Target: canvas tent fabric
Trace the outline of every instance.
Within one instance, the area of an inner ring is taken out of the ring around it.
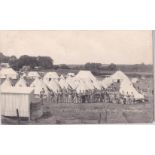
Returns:
[[[83,79],[88,80],[88,79],[92,81],[95,81],[96,79],[93,74],[89,71],[84,71],[83,70],[79,71],[79,72],[75,77],[75,79]]]
[[[114,81],[112,82],[117,82],[118,80],[122,81],[125,80],[129,80],[129,78],[121,71],[117,71],[112,75],[109,77]]]
[[[6,78],[8,79],[4,79],[6,80],[0,85],[1,89],[6,89],[12,87],[12,83],[11,83],[10,79]]]
[[[44,95],[47,96],[48,96],[48,90],[46,86],[42,80],[38,78],[37,78],[32,82],[33,83],[29,86],[34,89],[34,94],[36,95],[40,95],[40,94],[44,89]]]
[[[27,74],[25,73],[24,72],[21,76],[22,78],[27,77]]]
[[[75,75],[75,73],[69,73],[68,72],[67,77],[74,77]]]
[[[138,82],[138,78],[133,78],[132,77],[131,82],[134,83]]]
[[[61,90],[60,86],[56,80],[50,80],[52,81],[48,81],[47,80],[46,85],[49,89],[55,93],[61,92],[59,91]]]
[[[103,88],[107,89],[113,82],[113,79],[111,77],[107,77],[103,79],[101,83]]]
[[[102,86],[106,89],[112,84],[115,82],[118,82],[118,80],[121,82],[125,80],[127,83],[127,81],[130,82],[129,78],[121,71],[117,71],[109,77],[104,78],[102,81]]]
[[[67,79],[68,84],[71,85],[72,88],[77,90],[79,93],[81,88],[81,91],[92,90],[96,89],[101,90],[102,86],[100,83],[90,71],[79,71],[79,73],[74,77],[73,78],[69,77]]]
[[[76,89],[77,87],[76,79],[72,77],[67,77],[66,82],[72,89]]]
[[[144,96],[138,92],[137,91],[133,86],[133,84],[131,82],[127,81],[125,81],[125,80],[121,82],[120,86],[120,90],[119,90],[121,94],[125,95],[125,96],[129,95],[133,95],[136,100],[140,99],[144,99]]]
[[[24,78],[20,78],[17,82],[15,86],[16,87],[27,87],[26,80],[25,82]]]
[[[1,114],[5,116],[17,116],[16,110],[18,109],[19,115],[21,117],[30,117],[30,105],[33,93],[33,92],[32,88],[24,87],[26,88],[21,89],[17,89],[14,87],[10,88],[2,89],[1,92],[0,96],[1,98]]]
[[[83,93],[87,91],[88,90],[94,90],[95,87],[94,86],[92,82],[93,81],[85,80],[78,80],[74,81],[75,83],[75,85],[77,93],[83,92],[81,93]]]
[[[57,73],[55,72],[47,72],[44,77],[43,80],[44,81],[45,80],[50,81],[52,79],[59,79],[59,77]]]
[[[76,91],[78,93],[85,93],[87,90],[94,89],[93,85],[92,84],[91,85],[89,81],[85,80],[79,80],[78,82],[77,80]]]
[[[100,89],[102,88],[99,82],[95,77],[90,71],[79,71],[79,73],[73,78],[78,81],[80,82],[77,84],[77,89],[78,93],[81,88],[81,91],[88,90],[94,90],[96,87],[96,89]]]
[[[86,89],[87,90],[85,86],[81,84],[77,87],[77,90],[76,88],[77,93],[85,93]]]
[[[62,76],[61,74],[60,79],[65,79],[63,75]]]
[[[35,79],[35,78],[39,78],[40,76],[38,72],[34,71],[30,71],[27,76],[27,77]]]
[[[96,89],[101,90],[102,88],[102,86],[99,81],[95,80],[94,82],[93,80],[93,84]]]
[[[89,80],[80,80],[79,85],[83,85],[85,87],[85,91],[88,90],[93,90],[95,88],[93,82]]]
[[[62,89],[66,89],[70,88],[69,84],[67,83],[65,79],[60,79],[59,84],[61,88]]]
[[[24,87],[21,89],[17,89],[14,87],[8,87],[4,89],[1,89],[1,93],[7,93],[20,94],[31,94],[33,92],[33,88],[29,87]]]
[[[18,75],[18,73],[14,70],[11,68],[2,68],[0,71],[0,78],[6,78],[17,79]]]
[[[119,79],[120,81],[120,87],[119,91],[122,95],[126,96],[129,95],[133,95],[136,100],[140,99],[144,99],[144,96],[142,94],[138,93],[136,89],[134,88],[132,83],[128,77],[121,71],[116,71],[114,74],[109,77],[108,77],[104,79],[103,78],[102,85],[106,90],[111,84],[115,83],[113,82],[118,82]]]

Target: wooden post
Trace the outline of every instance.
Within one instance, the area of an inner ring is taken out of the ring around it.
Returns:
[[[18,120],[18,124],[20,124],[20,118],[18,109],[16,109],[17,119]]]
[[[100,125],[101,121],[101,118],[102,116],[100,112],[99,114],[99,118],[98,122]]]
[[[41,98],[42,102],[42,106],[44,104],[43,101],[43,96]]]

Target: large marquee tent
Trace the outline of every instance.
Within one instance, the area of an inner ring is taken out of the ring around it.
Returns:
[[[108,77],[104,79],[103,78],[102,85],[103,87],[107,89],[109,86],[115,82],[118,82],[119,79],[120,84],[120,88],[119,92],[123,95],[127,96],[128,95],[133,95],[135,99],[144,99],[144,96],[138,92],[137,91],[134,87],[132,83],[128,77],[121,71],[116,71],[114,74],[109,77]]]

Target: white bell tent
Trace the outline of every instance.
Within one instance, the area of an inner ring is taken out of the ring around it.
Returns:
[[[38,72],[36,71],[30,71],[27,76],[27,77],[33,79],[41,77],[40,76]]]
[[[6,78],[17,79],[18,77],[18,73],[14,70],[11,68],[2,68],[0,71],[0,77],[1,79]]]
[[[43,81],[49,81],[54,79],[58,80],[56,79],[59,79],[59,77],[57,73],[55,72],[47,72],[43,78]]]
[[[6,89],[12,87],[12,84],[9,78],[6,78],[4,82],[0,85],[1,89],[2,91],[2,89]]]
[[[16,87],[27,87],[26,80],[25,82],[24,78],[20,78],[17,82],[15,86]]]
[[[43,81],[41,79],[37,78],[32,82],[33,83],[29,86],[34,89],[34,94],[36,95],[40,95],[43,90],[44,92],[44,96],[48,96],[49,93],[47,88]]]

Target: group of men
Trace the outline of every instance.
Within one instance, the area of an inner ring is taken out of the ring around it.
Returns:
[[[76,103],[74,104],[83,103],[109,103],[126,104],[133,104],[135,101],[134,96],[133,94],[129,95],[128,92],[126,95],[120,94],[119,89],[119,85],[117,84],[112,84],[109,88],[105,89],[97,90],[98,89],[82,91],[78,92],[77,91],[72,89],[67,89],[69,90],[63,89],[62,91],[56,92],[55,93],[51,91],[49,97],[49,101],[52,103]]]

